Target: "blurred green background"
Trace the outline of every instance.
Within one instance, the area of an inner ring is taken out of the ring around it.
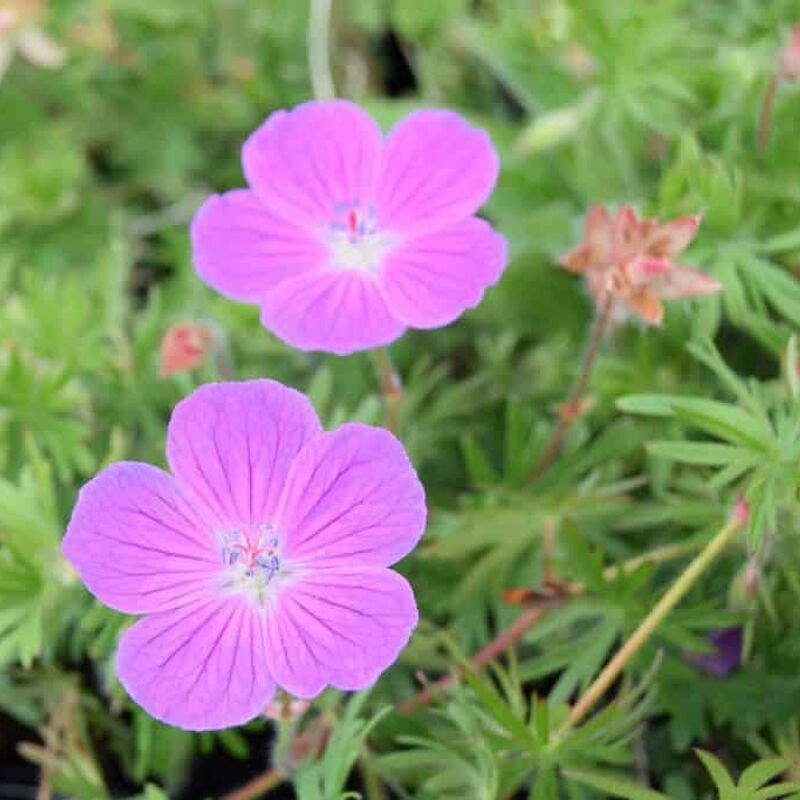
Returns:
[[[460,687],[437,711],[383,717],[365,745],[363,721],[415,691],[415,670],[442,675],[462,654],[476,651],[518,612],[500,599],[508,586],[533,586],[542,576],[542,533],[557,524],[559,572],[590,584],[589,596],[559,611],[521,647],[506,676],[510,714],[539,694],[554,713],[595,675],[620,635],[640,620],[675,570],[639,570],[629,581],[591,584],[601,566],[711,531],[735,496],[742,473],[710,482],[716,463],[647,454],[645,441],[684,437],[692,420],[626,415],[614,403],[626,394],[657,393],[729,399],[744,385],[763,406],[784,401],[781,386],[798,371],[785,355],[800,322],[800,86],[780,80],[764,145],[757,144],[759,110],[800,5],[790,0],[334,0],[331,43],[336,92],[363,104],[385,127],[419,105],[453,107],[489,130],[502,158],[502,178],[484,213],[510,241],[512,262],[480,307],[447,329],[407,334],[391,351],[403,380],[402,436],[424,480],[432,509],[431,528],[419,552],[404,565],[416,588],[424,622],[401,662],[357,709],[331,691],[310,711],[348,720],[334,755],[301,766],[293,782],[299,798],[336,800],[348,786],[369,798],[654,797],[569,777],[571,770],[603,768],[682,800],[718,796],[691,747],[714,751],[734,774],[760,756],[800,757],[800,632],[796,496],[754,480],[745,487],[762,512],[751,544],[724,562],[632,666],[632,677],[644,676],[659,648],[664,652],[647,709],[548,761],[509,756],[478,688]],[[198,384],[219,378],[213,357],[193,371],[165,377],[159,371],[161,339],[176,322],[212,325],[237,377],[271,376],[309,392],[328,426],[350,419],[382,424],[381,398],[367,353],[342,358],[291,351],[259,326],[257,309],[230,303],[206,288],[192,271],[186,225],[207,194],[243,185],[238,149],[269,112],[308,99],[307,3],[298,0],[0,0],[0,326],[0,797],[162,797],[219,796],[267,767],[271,726],[265,721],[218,735],[191,735],[157,724],[132,705],[112,675],[113,644],[127,620],[93,602],[59,554],[58,544],[78,487],[107,462],[124,458],[163,464],[164,430],[172,406]],[[563,462],[534,492],[523,484],[552,426],[552,408],[571,386],[593,311],[578,280],[555,267],[558,257],[575,244],[588,206],[627,203],[663,218],[702,211],[705,222],[687,258],[726,284],[723,295],[671,306],[660,330],[630,324],[613,332],[591,387],[596,407],[576,427]],[[725,679],[708,676],[685,662],[684,651],[702,649],[706,632],[730,625],[744,627],[746,665]],[[764,571],[757,597],[744,596],[742,582],[747,558]],[[702,363],[685,346],[702,341],[719,348]],[[789,450],[784,475],[798,468]]]

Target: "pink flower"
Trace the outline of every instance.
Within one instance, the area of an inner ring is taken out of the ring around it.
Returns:
[[[166,332],[161,343],[161,354],[160,371],[162,376],[167,376],[194,369],[201,365],[209,349],[213,343],[214,333],[212,329],[206,325],[182,323],[171,326]]]
[[[490,194],[498,175],[499,161],[487,135],[451,111],[423,110],[408,115],[384,138],[375,122],[355,104],[339,100],[305,103],[288,112],[276,111],[249,138],[243,148],[243,170],[251,188],[213,196],[199,209],[192,226],[194,264],[203,281],[231,299],[261,305],[263,325],[296,348],[345,354],[393,342],[409,327],[434,328],[452,323],[465,309],[478,305],[486,288],[497,281],[506,263],[506,242],[487,222],[472,215]]]
[[[639,218],[630,206],[622,206],[614,218],[605,206],[591,207],[587,215],[581,244],[566,254],[560,263],[565,269],[583,275],[596,305],[602,307],[611,293],[614,301],[620,301],[624,309],[651,325],[661,324],[664,314],[663,301],[719,292],[723,286],[701,271],[678,264],[674,260],[694,239],[701,220],[699,215],[680,218],[664,224],[656,218]]]
[[[205,385],[176,406],[168,428],[167,459],[172,475],[144,463],[126,462],[110,465],[82,489],[63,543],[63,552],[96,598],[118,611],[145,616],[122,635],[117,656],[117,675],[134,700],[159,720],[190,730],[216,729],[243,723],[262,713],[279,686],[299,698],[314,698],[327,684],[346,691],[368,687],[397,657],[418,622],[413,591],[405,578],[387,568],[414,548],[425,526],[424,492],[399,441],[385,430],[350,423],[324,433],[307,398],[271,380]]]

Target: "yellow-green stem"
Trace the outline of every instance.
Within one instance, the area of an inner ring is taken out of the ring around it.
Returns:
[[[397,373],[394,369],[387,348],[378,348],[371,351],[372,357],[376,367],[384,403],[386,420],[386,428],[396,435],[399,433],[399,407],[403,392],[402,384]]]
[[[670,612],[686,595],[706,569],[727,546],[743,524],[733,516],[715,535],[687,567],[661,599],[653,608],[626,642],[596,678],[573,707],[567,720],[558,733],[563,733],[578,724],[591,710],[620,675],[627,664],[638,652]]]
[[[307,37],[307,48],[309,68],[313,94],[317,100],[328,100],[335,98],[335,86],[332,76],[330,58],[330,36],[332,0],[310,0],[309,19]]]

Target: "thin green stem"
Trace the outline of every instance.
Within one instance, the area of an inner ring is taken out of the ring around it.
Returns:
[[[316,99],[323,100],[333,99],[336,94],[331,70],[330,51],[330,45],[332,0],[310,0],[310,9],[307,36],[307,47],[309,70],[313,94]]]
[[[558,733],[564,733],[579,723],[592,709],[619,676],[627,664],[639,651],[671,611],[685,596],[709,566],[728,545],[742,527],[742,521],[734,515],[715,535],[701,552],[697,555],[649,613],[630,637],[582,695],[572,709],[567,720]]]
[[[377,372],[384,404],[386,421],[386,428],[396,435],[399,433],[399,406],[402,399],[403,391],[402,384],[386,348],[375,348],[371,353]]]
[[[581,403],[588,387],[596,359],[611,323],[614,300],[614,292],[608,292],[599,310],[586,347],[578,378],[572,389],[568,398],[561,411],[557,425],[541,456],[532,469],[528,481],[529,485],[534,484],[552,465],[560,453],[572,425],[579,415]]]

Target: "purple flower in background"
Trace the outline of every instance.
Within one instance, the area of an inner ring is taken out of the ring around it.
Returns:
[[[144,463],[123,462],[108,467],[82,489],[63,543],[63,551],[94,595],[115,610],[144,616],[122,636],[117,657],[118,677],[136,702],[163,722],[192,730],[215,729],[247,722],[264,710],[278,685],[299,698],[315,697],[327,684],[348,691],[368,687],[395,660],[418,622],[413,592],[406,579],[388,568],[416,545],[424,529],[426,514],[423,489],[399,441],[385,430],[350,423],[325,433],[306,397],[273,380],[205,385],[175,407],[168,429],[167,458],[172,475]]]
[[[686,659],[703,672],[720,677],[726,677],[741,666],[742,660],[743,630],[741,625],[717,630],[710,633],[707,638],[713,649],[711,653],[686,653]]]
[[[250,188],[210,197],[197,213],[192,226],[193,261],[201,279],[229,298],[262,306],[262,324],[295,348],[345,354],[393,342],[409,327],[433,328],[452,323],[465,309],[478,305],[486,288],[497,281],[506,263],[507,243],[487,222],[473,215],[490,194],[498,176],[499,162],[488,135],[449,110],[421,110],[408,115],[384,138],[376,123],[355,104],[339,100],[304,103],[290,112],[276,111],[249,138],[243,148],[243,169]]]

